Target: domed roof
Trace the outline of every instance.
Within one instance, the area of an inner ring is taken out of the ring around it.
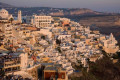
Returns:
[[[3,9],[1,9],[0,12],[0,16],[4,19],[8,18],[9,14],[7,10]]]
[[[9,12],[5,9],[1,9],[0,12],[7,12],[7,13]]]

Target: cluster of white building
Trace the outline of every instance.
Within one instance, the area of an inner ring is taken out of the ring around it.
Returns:
[[[34,16],[27,16],[26,19],[26,24],[20,24],[16,24],[16,22],[3,24],[0,26],[0,30],[2,31],[5,38],[1,41],[4,47],[5,48],[9,47],[15,54],[22,52],[21,57],[21,70],[25,70],[28,68],[32,67],[36,64],[40,64],[44,62],[43,59],[47,59],[44,61],[47,63],[51,62],[57,64],[61,64],[62,66],[62,68],[66,69],[68,75],[72,74],[74,72],[73,63],[77,65],[78,64],[82,64],[84,68],[85,67],[88,67],[88,63],[87,65],[88,60],[94,62],[99,59],[103,57],[102,50],[103,50],[107,53],[112,54],[116,53],[119,49],[118,45],[117,47],[117,42],[111,32],[110,36],[100,34],[99,31],[92,31],[88,28],[90,27],[81,26],[79,23],[72,21],[69,20],[71,19],[63,18],[58,18],[60,17],[55,18],[50,16],[36,15],[32,15]],[[0,15],[3,18],[10,18],[7,16],[9,16],[8,12],[6,10],[2,9],[1,11],[0,9],[0,14],[2,14],[2,16]],[[21,12],[20,10],[18,13],[18,21],[21,23],[22,23]],[[57,39],[60,42],[58,43],[57,44]]]

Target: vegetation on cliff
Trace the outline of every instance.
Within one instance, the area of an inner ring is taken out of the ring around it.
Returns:
[[[98,60],[94,63],[95,62],[89,62],[89,69],[88,73],[86,68],[83,68],[82,71],[82,76],[80,77],[72,77],[72,80],[120,80],[120,53],[118,53],[112,57],[119,60],[118,61],[117,63],[113,63],[113,62],[109,56],[105,55],[104,56],[102,59]],[[106,54],[105,52],[104,54]]]

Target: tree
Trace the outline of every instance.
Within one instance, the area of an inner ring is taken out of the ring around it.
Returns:
[[[57,39],[56,38],[56,43],[60,45],[61,44],[61,40]]]
[[[60,51],[58,52],[61,53],[62,52],[60,48],[61,47],[57,47],[56,50]]]
[[[41,38],[45,40],[45,36],[41,36]]]
[[[98,80],[120,80],[120,76],[119,73],[120,75],[120,71],[119,67],[116,66],[116,64],[112,63],[112,61],[109,57],[105,56],[101,59],[99,60],[98,60],[94,63],[90,63],[90,68],[89,73],[90,73],[95,76]],[[120,63],[116,63],[119,65],[117,66],[120,66]]]
[[[14,19],[12,18],[11,18],[8,20],[12,23]]]

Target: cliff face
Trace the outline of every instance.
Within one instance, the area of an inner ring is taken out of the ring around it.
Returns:
[[[83,8],[81,9],[70,9],[66,11],[63,11],[53,12],[48,15],[55,16],[72,16],[77,15],[75,16],[80,15],[96,15],[103,14],[89,9],[85,9]]]
[[[113,15],[107,16],[109,15],[105,16],[99,16],[91,17],[87,17],[80,19],[80,24],[83,24],[89,26],[95,24],[97,26],[102,27],[106,27],[119,26],[120,22],[119,20],[120,16],[120,15]]]
[[[70,11],[70,15],[77,15],[90,14],[101,14],[101,13],[88,9],[80,9],[78,10]]]

